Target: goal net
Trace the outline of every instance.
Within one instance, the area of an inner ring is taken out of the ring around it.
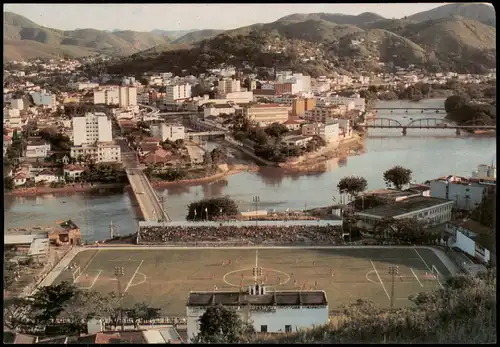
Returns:
[[[72,270],[71,270],[72,272],[73,284],[80,275],[81,273],[81,268],[79,266],[77,267]]]

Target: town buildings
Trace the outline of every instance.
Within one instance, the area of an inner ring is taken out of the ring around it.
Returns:
[[[163,141],[170,140],[168,141],[184,140],[185,136],[185,126],[179,125],[160,123],[162,124],[152,124],[150,127],[151,131],[151,135],[156,138],[160,138],[162,142]]]
[[[454,201],[437,198],[420,196],[404,198],[402,200],[386,205],[384,205],[356,212],[356,214],[359,219],[358,226],[369,230],[373,229],[377,222],[387,218],[400,219],[407,219],[414,218],[432,224],[444,223],[451,220],[451,214]]]
[[[307,136],[315,136],[315,135],[320,137],[328,143],[337,142],[339,141],[339,134],[340,130],[338,121],[331,121],[326,124],[322,123],[310,123],[302,125],[301,132],[302,130],[302,135]]]
[[[120,103],[119,96],[120,98],[119,87],[115,86],[113,87],[107,87],[103,89],[94,91],[94,104],[117,105],[121,104]]]
[[[86,113],[85,116],[73,118],[73,142],[75,146],[79,146],[83,144],[89,145],[98,142],[108,142],[112,141],[112,124],[110,119],[103,113]]]
[[[330,105],[318,106],[318,105],[311,110],[305,112],[305,118],[312,121],[317,122],[325,123],[339,117],[340,116],[347,112],[347,106],[340,104]]]
[[[188,83],[179,84],[171,85],[166,86],[165,98],[164,99],[164,104],[168,106],[176,106],[181,104],[185,101],[191,97],[191,90],[192,86]]]
[[[85,144],[78,146],[71,147],[70,155],[74,158],[84,157],[89,159],[96,163],[114,163],[121,162],[121,153],[120,146],[110,142],[107,143],[103,142],[96,145],[89,145]]]
[[[478,207],[488,191],[488,185],[483,183],[479,183],[477,179],[472,179],[450,175],[450,176],[440,178],[430,181],[430,197],[452,200],[454,204],[454,207],[460,210],[467,210],[471,211]]]
[[[28,138],[25,155],[28,158],[43,158],[47,157],[50,150],[51,149],[50,144],[40,138]]]
[[[286,106],[274,104],[264,104],[260,105],[256,105],[247,107],[243,109],[243,116],[247,117],[250,120],[255,122],[260,125],[268,125],[274,123],[283,123],[287,121],[289,116],[289,112],[290,108]]]
[[[241,90],[241,85],[239,80],[236,80],[228,78],[227,79],[223,79],[218,82],[217,90],[219,94],[224,95],[228,93],[240,92]]]
[[[120,87],[119,90],[119,106],[122,107],[137,106],[137,88],[133,87],[125,86],[127,87]]]
[[[326,293],[320,290],[300,291],[268,291],[266,287],[257,284],[244,291],[237,291],[219,292],[215,291],[205,292],[190,292],[188,298],[186,306],[187,324],[187,336],[189,341],[199,333],[199,319],[208,307],[219,304],[234,309],[243,320],[252,324],[256,332],[269,333],[291,333],[298,330],[328,324],[328,304]]]
[[[304,116],[306,111],[310,111],[314,109],[316,105],[316,99],[312,98],[294,98],[292,102],[292,116],[297,117],[302,117]]]
[[[35,105],[40,106],[46,106],[50,108],[54,108],[56,105],[56,96],[53,94],[49,93],[45,90],[41,89],[43,90],[29,93],[32,97],[35,104]]]
[[[450,236],[447,242],[448,247],[457,247],[472,257],[476,258],[481,263],[488,263],[491,259],[491,252],[485,247],[484,242],[480,242],[481,236],[490,235],[495,231],[469,219],[465,220],[460,220],[450,221],[446,223],[446,231]],[[494,247],[494,245],[490,245],[490,247]]]

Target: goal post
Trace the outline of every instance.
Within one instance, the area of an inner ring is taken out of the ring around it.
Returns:
[[[435,278],[440,285],[441,285],[442,282],[445,282],[445,280],[444,278],[437,268],[433,265],[431,267],[432,273],[435,277]]]
[[[80,275],[81,273],[81,269],[79,265],[75,270],[74,269],[72,273],[73,283],[74,283]]]

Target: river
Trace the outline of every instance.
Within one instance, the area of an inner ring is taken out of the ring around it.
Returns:
[[[212,196],[229,195],[239,204],[240,210],[244,211],[255,208],[252,202],[254,196],[258,196],[260,200],[259,208],[282,210],[310,208],[331,204],[339,180],[344,176],[357,175],[365,177],[368,182],[368,189],[384,188],[382,173],[387,169],[395,165],[401,165],[413,170],[413,180],[419,182],[451,174],[468,176],[481,164],[490,164],[496,156],[496,137],[457,136],[452,129],[427,130],[408,129],[407,136],[403,137],[400,130],[372,129],[365,139],[365,153],[343,159],[332,159],[325,163],[325,172],[312,174],[285,174],[281,169],[266,167],[257,172],[252,173],[244,172],[213,183],[196,186],[171,187],[160,192],[165,198],[165,205],[172,220],[184,220],[187,205],[193,201]],[[121,235],[135,232],[137,223],[133,203],[127,192],[115,194],[94,195],[82,194],[67,196],[5,197],[5,228],[22,227],[33,225],[50,225],[56,221],[71,218],[81,229],[84,240],[93,241],[108,237],[110,220],[118,228]],[[396,118],[403,124],[410,122],[410,118],[443,118],[445,114],[437,114],[433,112],[407,111],[392,114],[388,111],[379,112],[378,116]],[[376,107],[443,107],[444,99],[431,99],[415,103],[400,101],[380,102]]]

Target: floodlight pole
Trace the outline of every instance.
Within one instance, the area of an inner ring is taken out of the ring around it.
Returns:
[[[124,269],[123,267],[115,266],[114,270],[114,274],[117,279],[118,292],[120,313],[120,319],[121,323],[122,331],[124,331],[124,327],[123,310],[122,303],[123,295],[121,292],[121,283],[120,279],[124,274]]]
[[[390,300],[391,298],[391,308],[395,307],[394,306],[394,301],[395,283],[395,276],[398,275],[399,275],[399,267],[394,265],[390,265],[389,268],[389,274],[392,275],[391,295]]]

